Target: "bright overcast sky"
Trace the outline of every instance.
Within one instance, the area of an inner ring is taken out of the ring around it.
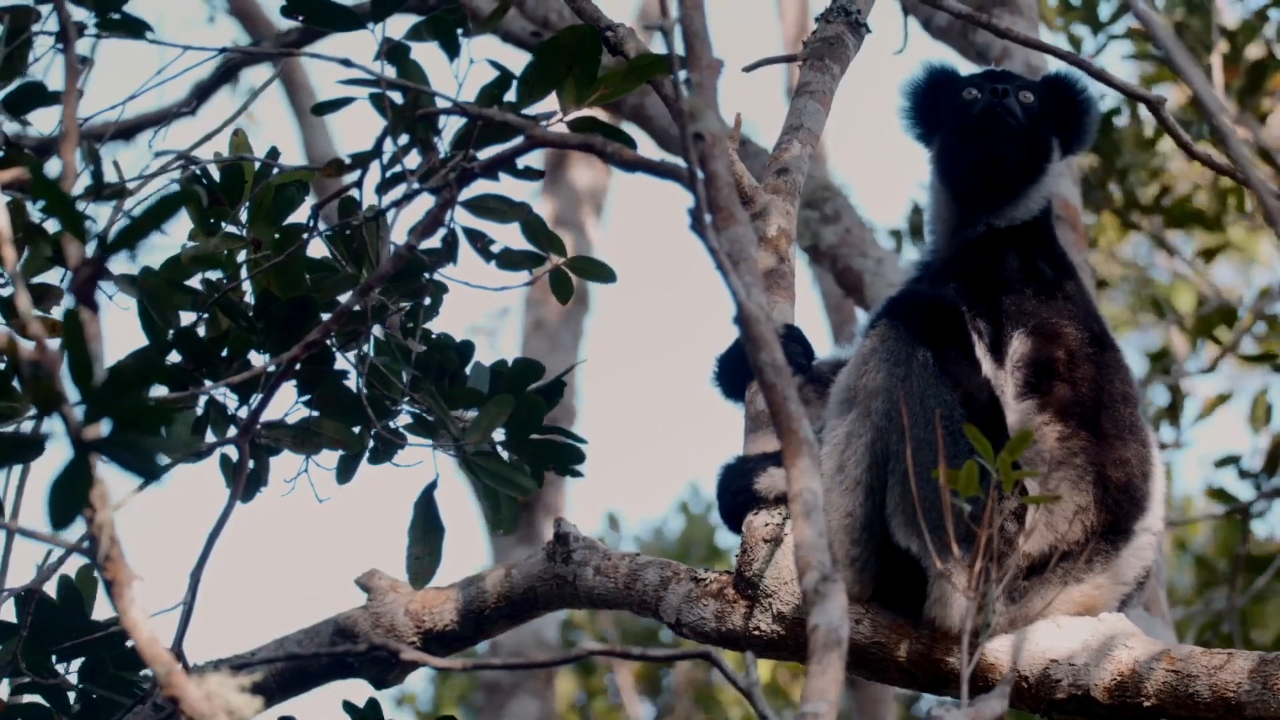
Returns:
[[[617,511],[629,533],[661,520],[693,482],[708,496],[719,465],[741,449],[741,412],[718,397],[709,381],[713,359],[735,335],[730,298],[698,240],[688,231],[688,196],[675,184],[614,172],[597,253],[618,271],[617,285],[593,287],[580,373],[578,431],[589,440],[585,478],[570,482],[567,516],[586,533],[597,533],[608,510]],[[186,648],[195,662],[240,652],[363,602],[352,579],[373,566],[403,577],[405,538],[412,501],[434,472],[431,457],[422,450],[400,454],[399,462],[422,461],[412,468],[363,466],[353,484],[338,489],[330,473],[318,468],[292,485],[285,483],[302,465],[289,453],[274,459],[269,487],[250,504],[237,508],[208,566]],[[830,165],[865,217],[881,230],[900,224],[912,200],[924,199],[926,155],[902,133],[897,116],[900,84],[926,59],[958,59],[913,23],[907,48],[901,55],[903,24],[895,3],[881,2],[870,19],[874,29],[836,95],[825,138]],[[178,470],[131,502],[117,517],[128,559],[140,575],[139,597],[152,613],[181,600],[189,571],[227,493],[215,460]],[[775,0],[708,2],[715,52],[727,63],[721,82],[721,107],[728,116],[741,111],[747,133],[767,145],[775,138],[785,112],[781,66],[743,75],[738,67],[781,50]],[[497,293],[454,286],[435,329],[475,339],[483,362],[519,354],[522,298],[518,291]],[[103,109],[136,91],[169,61],[164,78],[210,56],[132,42],[110,42],[100,48],[80,115]],[[451,461],[441,461],[438,497],[448,533],[436,584],[451,582],[486,567],[490,556],[477,506]],[[271,72],[265,64],[243,74],[239,86],[221,92],[194,117],[114,149],[127,175],[140,171],[155,149],[185,148],[234,110]],[[242,33],[215,4],[135,0],[128,8],[150,22],[164,40],[205,46],[244,41]],[[245,128],[258,154],[279,144],[285,162],[306,162],[283,90],[277,83],[233,126]],[[361,704],[371,691],[362,681],[339,682],[269,710],[265,718],[291,713],[305,719],[339,717],[342,697]],[[484,59],[494,59],[518,72],[526,56],[489,36],[473,43],[456,67],[468,93],[493,76]],[[381,122],[363,102],[328,118],[341,153],[367,149]],[[143,343],[132,301],[124,296],[104,309],[109,363]],[[22,522],[44,528],[48,483],[68,457],[60,444],[34,466]],[[798,277],[796,318],[823,351],[831,341],[807,268]],[[127,106],[129,115],[174,101],[210,69],[208,62]],[[354,33],[325,40],[313,49],[367,63],[376,45],[368,34]],[[320,100],[353,93],[334,82],[357,74],[328,63],[306,60]],[[413,50],[437,88],[448,92],[451,70],[437,46],[418,43]],[[466,250],[453,276],[491,285],[510,284],[513,276],[490,270]],[[144,249],[144,260],[156,264],[178,246],[189,228],[183,217]],[[44,551],[35,544],[19,541],[10,582],[24,582]],[[1223,410],[1208,446],[1223,453],[1222,436],[1247,437],[1240,415]],[[537,203],[538,184],[503,180],[500,191]],[[599,4],[617,20],[631,20],[638,0],[609,0]],[[136,482],[106,466],[116,498]],[[162,636],[171,637],[178,613],[172,611],[153,620]],[[195,152],[226,152],[229,129]],[[412,19],[398,19],[386,28],[393,38],[403,33]],[[1215,455],[1198,455],[1187,464],[1202,470]],[[283,26],[278,0],[265,0],[270,13]],[[57,110],[45,110],[36,118],[47,128]],[[60,71],[45,75],[50,87],[62,87]],[[514,234],[508,225],[491,229],[500,240]],[[636,130],[642,152],[658,151]],[[101,595],[96,616],[111,614]],[[399,219],[397,240],[412,219]]]

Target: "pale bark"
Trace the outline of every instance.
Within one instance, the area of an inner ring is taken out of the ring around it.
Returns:
[[[810,256],[810,264],[835,345],[850,345],[856,337],[857,325],[856,306],[851,298],[842,291],[828,270]],[[850,675],[846,683],[845,698],[855,707],[855,720],[895,720],[898,710],[893,688]],[[812,28],[810,4],[807,0],[778,0],[778,9],[784,53],[799,53]],[[815,148],[810,174],[827,175],[825,144],[820,141]],[[800,64],[794,63],[787,66],[785,92],[788,98],[794,94],[799,75]],[[801,237],[813,234],[812,221],[798,224],[797,235]]]
[[[552,540],[538,553],[485,571],[448,586],[417,590],[374,569],[356,581],[369,596],[364,604],[248,652],[194,669],[197,676],[219,669],[254,672],[250,690],[263,698],[267,708],[338,679],[365,679],[378,689],[394,686],[418,666],[370,649],[384,643],[403,644],[437,657],[454,654],[541,615],[567,609],[621,610],[661,622],[682,637],[712,646],[751,651],[764,658],[801,662],[805,653],[805,611],[795,581],[771,579],[768,586],[753,587],[747,577],[685,566],[674,561],[609,549],[559,520]],[[1163,643],[1144,635],[1121,614],[1098,617],[1057,617],[1043,620],[1013,634],[997,636],[980,649],[973,680],[975,693],[990,690],[1012,672],[1012,706],[1032,712],[1052,712],[1100,719],[1188,718],[1259,720],[1280,719],[1280,653],[1204,649]],[[850,607],[848,669],[875,681],[949,697],[957,694],[959,652],[954,642],[888,616],[869,606]],[[167,717],[172,706],[160,699],[129,714],[132,720]]]
[[[810,257],[810,265],[835,344],[846,345],[852,343],[856,336],[857,322],[856,306],[852,299],[842,291],[829,271]],[[807,0],[778,0],[778,9],[784,53],[798,53],[812,28],[810,4]],[[815,149],[809,175],[828,176],[825,144],[820,142]],[[788,64],[786,75],[785,94],[789,100],[794,91],[799,72],[799,63]],[[797,231],[798,241],[804,246],[804,238],[812,234],[811,223],[802,221]]]
[[[610,179],[610,168],[595,156],[553,149],[546,154],[542,196],[543,212],[549,226],[563,238],[570,255],[591,254],[599,235],[599,222]],[[568,306],[561,306],[552,295],[546,282],[535,283],[526,294],[521,355],[541,361],[554,374],[578,361],[589,302],[588,284],[575,279],[575,293]],[[496,720],[533,720],[556,717],[554,686],[555,668],[521,671],[486,671],[482,674],[479,716]],[[517,530],[509,536],[490,536],[495,563],[513,562],[538,551],[550,539],[553,519],[565,513],[565,479],[549,473],[542,488],[523,501]],[[489,652],[495,657],[524,657],[549,654],[561,647],[559,616],[546,615],[495,638]],[[564,398],[547,416],[546,422],[571,429],[576,419],[576,373],[569,373]]]
[[[733,293],[740,329],[758,384],[746,393],[745,452],[760,452],[766,428],[780,449],[787,480],[787,501],[797,573],[806,612],[806,673],[798,717],[835,719],[846,675],[847,599],[842,581],[833,564],[822,511],[823,489],[819,479],[818,446],[776,336],[777,326],[794,318],[794,247],[799,206],[814,151],[821,138],[839,84],[870,30],[865,21],[875,0],[833,0],[817,19],[815,30],[807,40],[796,86],[783,126],[759,183],[748,175],[737,156],[737,132],[725,134],[716,96],[722,63],[714,56],[702,4],[696,0],[682,0],[680,18],[689,75],[690,100],[682,109],[685,157],[692,168],[695,153],[705,181],[694,186],[698,217],[695,222]],[[680,83],[668,83],[676,98],[682,97]],[[579,16],[588,21],[589,15],[572,2]]]

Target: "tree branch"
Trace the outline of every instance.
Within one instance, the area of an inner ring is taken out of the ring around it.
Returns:
[[[692,568],[673,561],[611,550],[559,518],[552,540],[540,551],[517,562],[499,565],[453,584],[414,592],[404,583],[372,569],[356,581],[368,595],[367,603],[244,653],[197,668],[198,674],[251,665],[256,676],[249,688],[272,706],[339,679],[364,679],[377,688],[392,687],[418,666],[386,653],[355,658],[342,651],[361,644],[397,643],[437,657],[452,655],[543,614],[569,609],[616,610],[659,621],[688,640],[779,660],[802,661],[805,651],[804,608],[794,587],[772,587],[749,598],[739,590],[732,573]],[[1168,645],[1147,637],[1120,614],[1044,619],[1013,634],[994,637],[981,649],[973,679],[975,690],[988,691],[1013,674],[1011,706],[1031,712],[1066,713],[1098,719],[1167,720],[1228,717],[1255,720],[1280,719],[1280,703],[1273,689],[1280,683],[1280,654]],[[869,607],[851,606],[848,668],[864,678],[952,698],[958,694],[959,656],[954,640],[929,633]],[[132,712],[130,720],[167,717],[170,705],[157,701]]]
[[[765,208],[758,239],[740,199],[740,179],[735,179],[733,154],[717,103],[717,84],[722,65],[712,52],[703,6],[698,0],[681,0],[681,19],[692,94],[683,120],[698,141],[698,162],[705,174],[705,212],[711,213],[713,232],[705,232],[705,240],[734,295],[741,331],[768,412],[757,412],[749,391],[746,420],[747,452],[768,439],[781,442],[797,572],[807,614],[807,673],[801,699],[800,716],[835,718],[844,684],[847,625],[845,589],[833,566],[827,542],[816,441],[784,359],[774,327],[792,318],[795,292],[792,254],[800,197],[814,149],[820,139],[836,88],[866,35],[864,9],[848,0],[832,0],[808,40],[795,95],[764,175]],[[762,286],[757,286],[756,272],[762,272]]]
[[[1143,0],[1127,0],[1130,9],[1158,47],[1162,49],[1173,69],[1190,88],[1195,99],[1202,109],[1239,173],[1239,182],[1252,191],[1261,207],[1264,218],[1275,234],[1280,235],[1280,202],[1277,198],[1277,191],[1262,175],[1252,154],[1241,139],[1229,118],[1231,114],[1200,67],[1200,63],[1180,41],[1165,19],[1161,17]]]

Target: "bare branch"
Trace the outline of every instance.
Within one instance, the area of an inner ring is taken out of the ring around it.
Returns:
[[[800,53],[785,53],[785,54],[770,56],[757,60],[742,67],[742,72],[748,73],[761,68],[775,65],[799,63],[803,59]]]
[[[708,645],[752,652],[771,660],[802,661],[805,653],[805,611],[794,588],[773,587],[753,600],[738,592],[733,574],[692,568],[670,560],[608,549],[564,520],[557,520],[553,539],[539,552],[513,563],[502,564],[448,586],[417,591],[377,571],[368,571],[356,582],[369,594],[367,603],[249,651],[196,669],[199,674],[251,664],[257,674],[250,689],[272,706],[338,679],[364,679],[377,688],[391,687],[418,666],[388,655],[372,655],[361,661],[325,652],[330,649],[377,642],[398,642],[439,658],[452,655],[538,616],[568,608],[624,611],[661,622],[682,637]],[[1100,720],[1213,719],[1228,717],[1273,720],[1280,717],[1273,689],[1280,680],[1280,653],[1204,649],[1163,643],[1146,636],[1119,613],[1096,617],[1061,617],[1042,620],[1015,633],[992,638],[981,650],[973,676],[975,692],[989,692],[1012,674],[1011,706],[1032,712],[1063,711]],[[865,605],[850,607],[849,670],[882,683],[952,697],[958,695],[959,657],[954,639],[937,636]],[[133,711],[130,720],[166,717],[167,703],[156,703]],[[254,660],[305,655],[315,659],[258,663]]]
[[[755,435],[762,435],[771,422],[779,439],[788,480],[788,505],[793,531],[795,563],[808,616],[806,676],[800,707],[801,716],[835,718],[844,684],[847,623],[845,589],[833,566],[827,541],[815,438],[790,377],[774,327],[776,322],[790,320],[794,305],[794,268],[791,259],[800,193],[838,83],[867,33],[862,9],[845,0],[834,0],[820,18],[817,29],[806,43],[806,57],[787,118],[763,177],[767,207],[758,244],[739,196],[739,182],[734,179],[732,152],[717,105],[716,88],[722,64],[713,56],[703,5],[695,0],[681,0],[681,20],[692,91],[685,120],[695,137],[700,137],[699,162],[705,172],[705,197],[715,233],[706,233],[705,240],[732,291],[738,308],[738,320],[768,413],[754,413],[749,390],[746,430],[748,451]],[[763,270],[763,287],[756,286],[756,272]],[[758,260],[752,261],[750,249],[757,249]]]

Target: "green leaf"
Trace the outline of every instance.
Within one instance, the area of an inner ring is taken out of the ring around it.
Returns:
[[[591,104],[598,106],[607,104],[632,92],[652,79],[661,76],[670,74],[670,58],[668,54],[644,53],[631,58],[625,65],[605,73],[598,78],[592,93]]]
[[[436,42],[451,62],[456,61],[460,55],[461,47],[459,32],[465,30],[468,18],[460,5],[450,5],[433,12],[410,27],[403,37],[405,42]]]
[[[438,479],[427,484],[415,501],[408,532],[408,544],[406,556],[406,566],[409,583],[416,590],[424,589],[431,582],[439,567],[441,561],[445,530],[436,500],[435,491],[438,485]]]
[[[1244,457],[1238,454],[1230,454],[1221,457],[1214,461],[1213,466],[1219,469],[1230,466],[1238,466]]]
[[[61,302],[65,295],[64,290],[56,284],[37,282],[28,284],[28,289],[35,309],[41,312],[48,313]]]
[[[104,456],[120,467],[142,478],[144,482],[152,482],[162,477],[167,470],[156,460],[156,453],[162,441],[160,439],[127,432],[122,433],[116,428],[108,436],[88,442],[88,447]]]
[[[315,103],[310,108],[310,112],[313,116],[320,117],[326,116],[334,113],[344,108],[357,101],[359,98],[351,97],[341,97]]]
[[[539,434],[548,435],[558,435],[578,444],[587,444],[587,440],[581,436],[564,427],[552,425],[544,425],[538,430]]]
[[[522,459],[530,463],[535,463],[548,466],[567,467],[583,464],[586,458],[584,451],[577,446],[554,438],[531,438],[515,443],[511,443],[518,451]]]
[[[1270,424],[1272,415],[1272,408],[1267,396],[1269,391],[1265,388],[1260,391],[1255,396],[1251,405],[1250,416],[1250,423],[1252,428],[1255,432],[1259,432]]]
[[[1061,499],[1061,495],[1030,495],[1020,498],[1019,502],[1029,505],[1035,505],[1051,503]]]
[[[108,244],[104,253],[108,256],[124,251],[133,252],[142,241],[159,230],[184,207],[188,199],[188,193],[183,190],[178,190],[162,196],[154,201],[120,229]]]
[[[490,382],[490,375],[489,368],[478,360],[472,365],[467,378],[467,386],[478,390],[487,394]]]
[[[142,18],[122,10],[111,16],[97,15],[95,19],[95,27],[101,33],[112,36],[117,36],[138,39],[143,39],[154,32],[154,28]]]
[[[76,571],[74,575],[74,582],[84,602],[86,616],[91,617],[96,600],[99,584],[93,565],[89,563],[83,563]]]
[[[1030,428],[1023,428],[1014,434],[1007,442],[1001,452],[1002,456],[1007,457],[1009,461],[1017,461],[1026,451],[1032,444],[1034,437],[1034,431]]]
[[[639,147],[633,137],[622,129],[595,116],[586,115],[567,120],[565,125],[573,132],[581,134],[591,134],[598,135],[623,145],[634,151]]]
[[[21,118],[39,109],[59,105],[62,101],[62,93],[50,90],[41,80],[29,80],[16,86],[5,95],[0,101],[0,109],[12,117]]]
[[[489,60],[489,64],[499,73],[491,80],[479,89],[474,100],[475,104],[481,107],[494,107],[501,104],[506,95],[510,90],[515,81],[516,77],[514,73],[495,61]]]
[[[519,225],[522,235],[531,246],[545,254],[566,257],[567,251],[563,239],[553,230],[549,226],[542,217],[534,212],[519,221]]]
[[[280,11],[282,16],[288,19],[323,30],[336,33],[347,32],[364,29],[367,25],[357,12],[350,7],[330,0],[286,0]]]
[[[590,68],[593,81],[600,63],[600,44],[598,32],[594,26],[579,23],[566,27],[540,43],[532,52],[530,59],[519,75],[516,82],[516,105],[521,108],[528,107],[540,101],[562,86],[574,76],[575,85]],[[590,63],[589,56],[593,46],[595,68],[584,67],[576,75],[575,66]]]
[[[381,705],[377,698],[370,696],[363,707],[356,705],[350,701],[344,699],[342,702],[343,711],[349,716],[349,720],[386,720]]]
[[[495,453],[476,453],[461,460],[461,465],[482,482],[503,493],[515,497],[525,497],[539,489],[539,485],[525,473],[513,466]]]
[[[478,218],[492,222],[503,224],[508,224],[518,222],[533,213],[532,207],[527,204],[499,194],[489,193],[474,196],[459,202],[459,205]]]
[[[561,267],[555,267],[549,272],[548,279],[549,287],[552,294],[559,304],[566,307],[572,299],[575,289],[573,280],[569,273]]]
[[[54,532],[60,532],[72,524],[88,504],[89,492],[92,485],[92,474],[88,454],[82,450],[78,450],[55,478],[50,487],[48,503],[48,518]]]
[[[985,461],[991,466],[995,466],[995,455],[991,444],[977,427],[966,422],[963,426],[963,430],[965,434],[974,448]]]
[[[509,271],[527,271],[535,269],[543,265],[548,259],[544,254],[535,251],[504,248],[496,254],[494,263],[500,270]]]
[[[355,453],[344,453],[339,456],[336,465],[335,477],[336,483],[340,486],[346,485],[353,480],[364,458],[365,452],[357,452]]]
[[[1206,401],[1193,422],[1197,422],[1208,417],[1232,399],[1235,394],[1231,392],[1227,392],[1218,394]]]
[[[67,308],[63,316],[63,331],[62,346],[67,357],[67,362],[72,380],[81,393],[82,397],[86,398],[92,393],[94,382],[93,364],[79,312],[76,308]]]
[[[963,500],[981,494],[981,489],[979,479],[979,467],[977,461],[969,458],[962,466],[955,481],[953,487],[960,495]]]
[[[260,427],[260,436],[263,442],[303,456],[315,455],[325,450],[337,450],[343,452],[355,452],[364,449],[359,436],[351,429],[332,419],[321,416],[308,416],[290,425],[282,421],[263,422]]]
[[[602,284],[611,284],[617,281],[617,274],[609,265],[598,259],[589,256],[579,255],[567,259],[562,265],[570,273],[586,281]]]
[[[556,88],[557,96],[562,114],[567,114],[584,106],[589,100],[598,75],[603,50],[597,28],[588,24],[577,24],[566,27],[562,32],[565,47],[560,51],[570,65],[570,71],[567,80]]]
[[[501,394],[489,400],[480,410],[474,419],[468,425],[464,434],[464,442],[472,445],[489,439],[495,431],[505,423],[515,406],[515,398],[508,394]]]
[[[374,23],[379,23],[389,18],[398,12],[406,5],[408,0],[371,0],[370,5],[370,21]]]
[[[34,461],[42,455],[47,443],[47,436],[41,433],[31,433],[16,431],[0,431],[0,468],[26,464]]]

